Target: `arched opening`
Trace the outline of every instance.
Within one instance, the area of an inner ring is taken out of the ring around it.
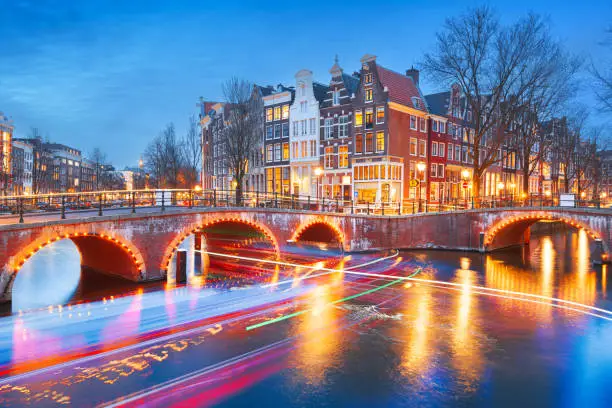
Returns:
[[[540,228],[544,225],[549,225],[562,224],[568,227],[578,230],[583,230],[592,241],[600,239],[599,235],[588,227],[570,218],[539,215],[522,215],[520,216],[510,217],[495,224],[486,231],[484,239],[484,245],[487,250],[492,251],[528,244],[530,240],[532,228]]]
[[[302,244],[324,244],[327,246],[334,248],[341,248],[343,243],[343,239],[341,231],[337,228],[326,222],[322,221],[315,221],[304,226],[296,231],[293,238],[294,242]]]
[[[85,300],[92,300],[133,290],[139,286],[133,282],[139,281],[143,272],[143,259],[137,251],[125,242],[111,235],[91,233],[72,233],[58,235],[51,238],[37,240],[14,256],[7,267],[13,270],[13,278],[6,289],[12,311],[26,310]],[[8,311],[8,304],[3,310]]]
[[[278,243],[272,232],[260,224],[240,219],[219,219],[195,227],[178,236],[169,247],[164,257],[164,264],[161,269],[167,272],[167,281],[172,284],[177,283],[176,258],[176,251],[181,250],[186,251],[186,272],[187,282],[198,284],[217,285],[229,281],[233,283],[247,281],[266,274],[269,265],[254,266],[248,258],[259,259],[278,259],[280,254]]]

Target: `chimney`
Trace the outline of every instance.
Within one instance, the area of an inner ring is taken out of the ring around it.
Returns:
[[[420,85],[419,84],[419,70],[414,68],[413,65],[411,68],[406,71],[406,76],[411,77],[416,86]]]

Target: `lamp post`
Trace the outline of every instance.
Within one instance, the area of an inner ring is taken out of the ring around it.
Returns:
[[[323,171],[321,167],[317,167],[314,171],[315,177],[316,175],[317,185],[317,192],[316,197],[318,201],[319,198],[319,189],[320,179],[323,173]]]
[[[467,169],[463,169],[461,173],[462,178],[463,180],[463,184],[465,192],[464,196],[465,200],[465,207],[467,210],[468,192],[468,183],[470,175],[470,173]]]
[[[500,203],[503,196],[503,190],[505,186],[503,182],[499,181],[497,185],[497,194],[500,198]]]
[[[424,172],[426,168],[426,164],[423,162],[418,162],[416,166],[418,172],[421,176],[419,181],[419,212],[422,212],[422,206],[421,202],[422,196],[422,185],[424,177]]]

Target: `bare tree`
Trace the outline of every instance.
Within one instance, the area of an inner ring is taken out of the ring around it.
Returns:
[[[542,55],[538,58],[543,64],[531,67],[536,71],[526,74],[533,77],[521,98],[514,100],[517,106],[512,125],[510,141],[510,151],[516,152],[520,159],[523,188],[525,192],[529,192],[529,180],[534,171],[547,159],[552,143],[551,139],[546,137],[541,127],[542,123],[555,117],[576,92],[575,76],[581,64],[577,59],[564,52],[559,44],[549,40],[538,50]]]
[[[52,181],[52,170],[53,164],[51,156],[44,150],[42,139],[43,140],[42,134],[38,128],[32,127],[28,136],[33,145],[33,156],[32,179],[32,193],[35,194],[50,192],[50,189]]]
[[[564,192],[569,193],[573,184],[580,173],[581,166],[578,162],[578,156],[581,140],[581,136],[585,127],[587,116],[586,111],[580,109],[573,117],[569,119],[567,129],[561,133],[561,138],[554,140],[556,153],[559,164],[559,172],[564,176]]]
[[[182,142],[183,154],[185,161],[185,177],[188,188],[194,186],[192,185],[198,184],[198,178],[202,157],[202,150],[201,137],[198,126],[198,121],[195,115],[190,115],[187,132]]]
[[[254,156],[262,136],[261,127],[263,116],[262,102],[255,90],[254,86],[248,81],[236,78],[232,78],[223,85],[223,91],[229,112],[225,129],[228,165],[235,182],[236,204],[240,203],[242,199],[244,177],[248,174],[249,167],[249,159]]]
[[[459,17],[447,19],[443,30],[437,34],[436,52],[426,54],[422,67],[436,80],[447,85],[458,83],[466,103],[467,112],[464,118],[471,129],[469,156],[474,165],[473,190],[475,195],[480,195],[481,179],[488,168],[501,160],[499,152],[508,138],[507,128],[514,119],[517,111],[516,101],[522,100],[526,91],[538,80],[541,74],[537,68],[545,56],[538,50],[549,43],[548,28],[538,16],[530,15],[509,26],[501,26],[497,16],[487,7],[479,7]]]
[[[591,72],[595,79],[595,94],[601,105],[602,110],[607,112],[612,113],[612,69],[610,64],[603,68],[598,68],[593,62],[591,65]],[[612,52],[612,28],[609,28],[606,32],[609,38],[601,44]]]
[[[107,163],[107,156],[99,147],[95,147],[90,153],[88,157],[90,161],[94,163],[95,167],[94,169],[95,181],[94,187],[96,191],[106,188],[106,179],[105,174],[104,167]]]
[[[170,188],[185,187],[184,177],[181,177],[181,170],[183,169],[184,161],[181,146],[176,136],[174,124],[170,123],[166,127],[159,135],[150,142],[146,149],[144,154],[147,171],[151,174],[154,184],[161,188]]]

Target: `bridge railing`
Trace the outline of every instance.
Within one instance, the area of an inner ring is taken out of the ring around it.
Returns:
[[[61,219],[83,212],[93,212],[100,216],[109,211],[116,210],[134,212],[142,208],[155,208],[164,212],[167,208],[184,207],[199,207],[212,208],[233,207],[269,208],[317,211],[331,213],[379,215],[387,216],[436,212],[451,212],[479,208],[557,207],[609,208],[610,202],[603,199],[594,200],[578,199],[571,201],[563,201],[559,195],[543,195],[535,194],[518,196],[510,195],[453,198],[434,201],[409,199],[402,202],[354,200],[341,198],[315,197],[303,195],[291,195],[266,192],[250,191],[244,192],[238,200],[235,191],[214,190],[161,189],[159,190],[107,191],[11,196],[0,196],[0,216],[5,218],[18,217],[19,222],[24,222],[24,217],[43,215],[58,214]]]

